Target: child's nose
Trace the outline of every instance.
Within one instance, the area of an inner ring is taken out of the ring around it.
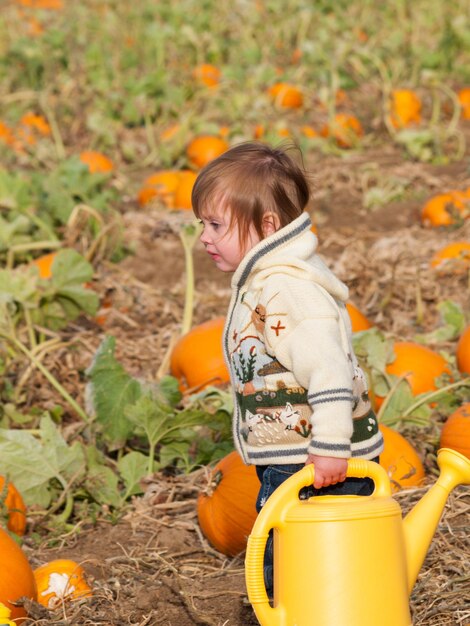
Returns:
[[[200,240],[203,245],[207,245],[208,244],[210,240],[208,236],[205,231],[206,230],[203,230],[200,236]]]

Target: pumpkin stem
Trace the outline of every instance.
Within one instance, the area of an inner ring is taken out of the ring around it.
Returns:
[[[416,273],[416,321],[419,326],[423,325],[424,317],[424,308],[422,295],[422,291],[420,279],[420,272],[418,267]]]
[[[195,221],[191,224],[185,224],[180,228],[179,234],[185,253],[185,261],[186,283],[184,309],[181,330],[181,335],[186,334],[191,329],[192,321],[194,297],[194,272],[193,249],[196,242],[202,230],[202,225]]]
[[[61,241],[57,240],[43,240],[45,241],[27,242],[29,243],[17,244],[9,247],[6,258],[6,269],[9,270],[13,269],[14,263],[14,259],[15,253],[20,252],[25,252],[33,250],[40,250],[49,249],[51,250],[60,248],[63,245]]]

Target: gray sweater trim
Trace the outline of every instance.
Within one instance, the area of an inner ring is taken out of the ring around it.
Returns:
[[[286,243],[304,231],[308,227],[311,225],[311,220],[309,214],[303,214],[297,218],[300,222],[296,227],[292,228],[285,234],[276,236],[276,233],[267,239],[260,242],[256,248],[259,247],[248,260],[237,282],[238,288],[241,288],[257,262],[268,253]]]

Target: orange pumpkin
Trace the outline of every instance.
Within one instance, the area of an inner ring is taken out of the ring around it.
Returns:
[[[52,274],[52,266],[55,259],[57,255],[57,252],[52,252],[37,258],[33,260],[32,264],[38,267],[39,273],[40,278],[47,279],[51,278]]]
[[[364,131],[360,122],[354,115],[343,113],[337,113],[334,118],[331,124],[327,124],[322,128],[321,133],[322,137],[328,137],[333,136],[339,146],[345,148],[349,148],[355,146],[360,138],[364,135]]]
[[[380,465],[386,470],[391,482],[392,491],[396,492],[403,488],[419,486],[423,483],[425,476],[425,471],[421,460],[415,448],[410,444],[408,440],[397,431],[383,424],[379,424],[379,428],[384,438],[384,449],[380,456]]]
[[[460,105],[462,108],[461,115],[463,119],[470,120],[470,87],[466,87],[458,91],[457,95]]]
[[[21,495],[12,482],[6,482],[4,477],[0,475],[0,509],[2,508],[2,504],[6,509],[7,515],[7,528],[11,531],[20,536],[24,535],[26,527],[26,507]]]
[[[406,89],[401,89],[392,91],[391,112],[391,123],[396,128],[403,128],[411,125],[412,124],[419,124],[421,121],[421,101],[414,91]]]
[[[449,267],[456,270],[460,268],[467,269],[470,264],[470,242],[462,241],[449,244],[437,251],[433,256],[430,263],[433,268],[441,268]]]
[[[424,226],[429,227],[448,226],[460,222],[465,219],[470,215],[470,192],[450,191],[448,192],[434,196],[427,201],[422,208],[421,213],[421,220]]]
[[[447,362],[442,356],[425,346],[412,342],[396,342],[394,346],[395,360],[386,366],[386,371],[390,374],[400,377],[404,376],[410,385],[413,395],[415,395],[436,390],[435,379],[445,373],[450,374],[450,370]],[[376,408],[380,407],[383,401],[382,397],[376,395]]]
[[[225,317],[218,317],[194,327],[178,340],[172,352],[170,362],[170,373],[179,380],[181,389],[185,390],[195,388],[202,388],[211,384],[220,384],[229,381],[229,373],[225,364],[222,346],[222,340]]]
[[[229,146],[228,142],[222,138],[215,135],[202,135],[193,139],[188,145],[186,151],[187,158],[192,165],[197,168],[202,168],[208,163],[228,150]]]
[[[11,147],[14,147],[17,141],[11,128],[6,124],[0,120],[0,140],[7,145]]]
[[[306,137],[312,139],[319,137],[319,134],[317,130],[311,126],[307,125],[305,125],[300,128],[302,134]]]
[[[261,139],[264,135],[266,130],[264,125],[262,124],[257,124],[254,129],[253,132],[253,137],[256,139]]]
[[[462,405],[449,416],[443,426],[441,431],[440,442],[440,447],[453,449],[470,459],[470,401]]]
[[[268,91],[269,96],[274,100],[277,105],[283,108],[300,108],[303,104],[303,95],[300,89],[290,84],[282,82],[278,82],[270,87]]]
[[[0,601],[11,610],[11,619],[16,620],[19,625],[27,615],[25,610],[21,607],[16,607],[13,603],[24,596],[35,600],[37,593],[35,580],[32,569],[26,556],[20,547],[9,535],[6,531],[0,528],[0,553],[1,557],[0,578]]]
[[[372,327],[373,325],[363,313],[354,305],[350,302],[347,302],[346,305],[351,321],[352,329],[353,332],[357,332],[361,331],[366,330]]]
[[[44,117],[40,115],[35,114],[31,112],[27,112],[21,117],[20,121],[20,125],[31,129],[44,136],[47,136],[51,134],[51,129],[48,123]]]
[[[459,370],[462,374],[470,374],[470,325],[466,327],[466,328],[461,335],[457,344],[456,355],[457,362],[457,366]]]
[[[180,173],[179,182],[176,188],[174,196],[174,208],[177,209],[191,210],[192,206],[191,195],[194,184],[197,177],[196,173],[191,170],[182,170]]]
[[[237,452],[233,451],[221,460],[215,467],[212,473],[208,493],[200,493],[197,504],[197,509],[199,524],[204,535],[212,546],[227,556],[235,556],[243,551],[246,547],[247,540],[257,516],[256,507],[256,501],[260,486],[256,473],[255,467],[245,465]]]
[[[80,153],[79,157],[82,162],[83,163],[88,166],[90,173],[107,173],[113,171],[114,167],[113,163],[108,157],[101,153],[96,151],[85,151]]]
[[[387,372],[399,376],[405,375],[410,385],[414,395],[430,391],[436,390],[435,379],[445,373],[451,374],[447,361],[439,354],[427,347],[416,343],[406,342],[396,342],[394,346],[395,360],[387,365]]]
[[[138,203],[143,206],[155,198],[160,199],[164,205],[170,208],[174,206],[174,195],[177,187],[180,181],[180,172],[171,170],[162,170],[150,176],[145,180],[143,185],[138,194]]]
[[[26,7],[37,9],[41,9],[54,10],[59,11],[63,9],[63,0],[16,0],[18,4],[22,5]]]
[[[37,37],[41,36],[44,32],[44,28],[40,21],[33,16],[28,18],[25,22],[27,26],[27,32],[29,36],[33,37]]]
[[[193,73],[193,77],[199,82],[209,87],[214,87],[219,84],[221,76],[221,72],[217,67],[213,65],[208,63],[204,63],[194,68]]]
[[[85,579],[85,573],[82,567],[74,561],[66,559],[57,559],[49,562],[39,567],[34,570],[34,576],[37,587],[37,601],[51,610],[61,605],[65,601],[79,599],[92,596],[91,589]]]

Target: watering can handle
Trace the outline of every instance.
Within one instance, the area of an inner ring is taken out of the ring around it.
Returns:
[[[281,525],[285,516],[288,512],[289,504],[295,504],[297,498],[293,496],[303,487],[313,484],[314,480],[314,464],[309,464],[293,475],[278,487],[263,507],[256,520],[248,540],[245,563],[245,575],[249,599],[258,616],[268,613],[269,619],[266,623],[275,626],[281,623],[279,609],[270,606],[264,583],[263,563],[266,544],[270,530]],[[370,478],[374,481],[375,489],[371,497],[391,497],[390,481],[386,472],[378,463],[361,459],[348,459],[347,477]]]

